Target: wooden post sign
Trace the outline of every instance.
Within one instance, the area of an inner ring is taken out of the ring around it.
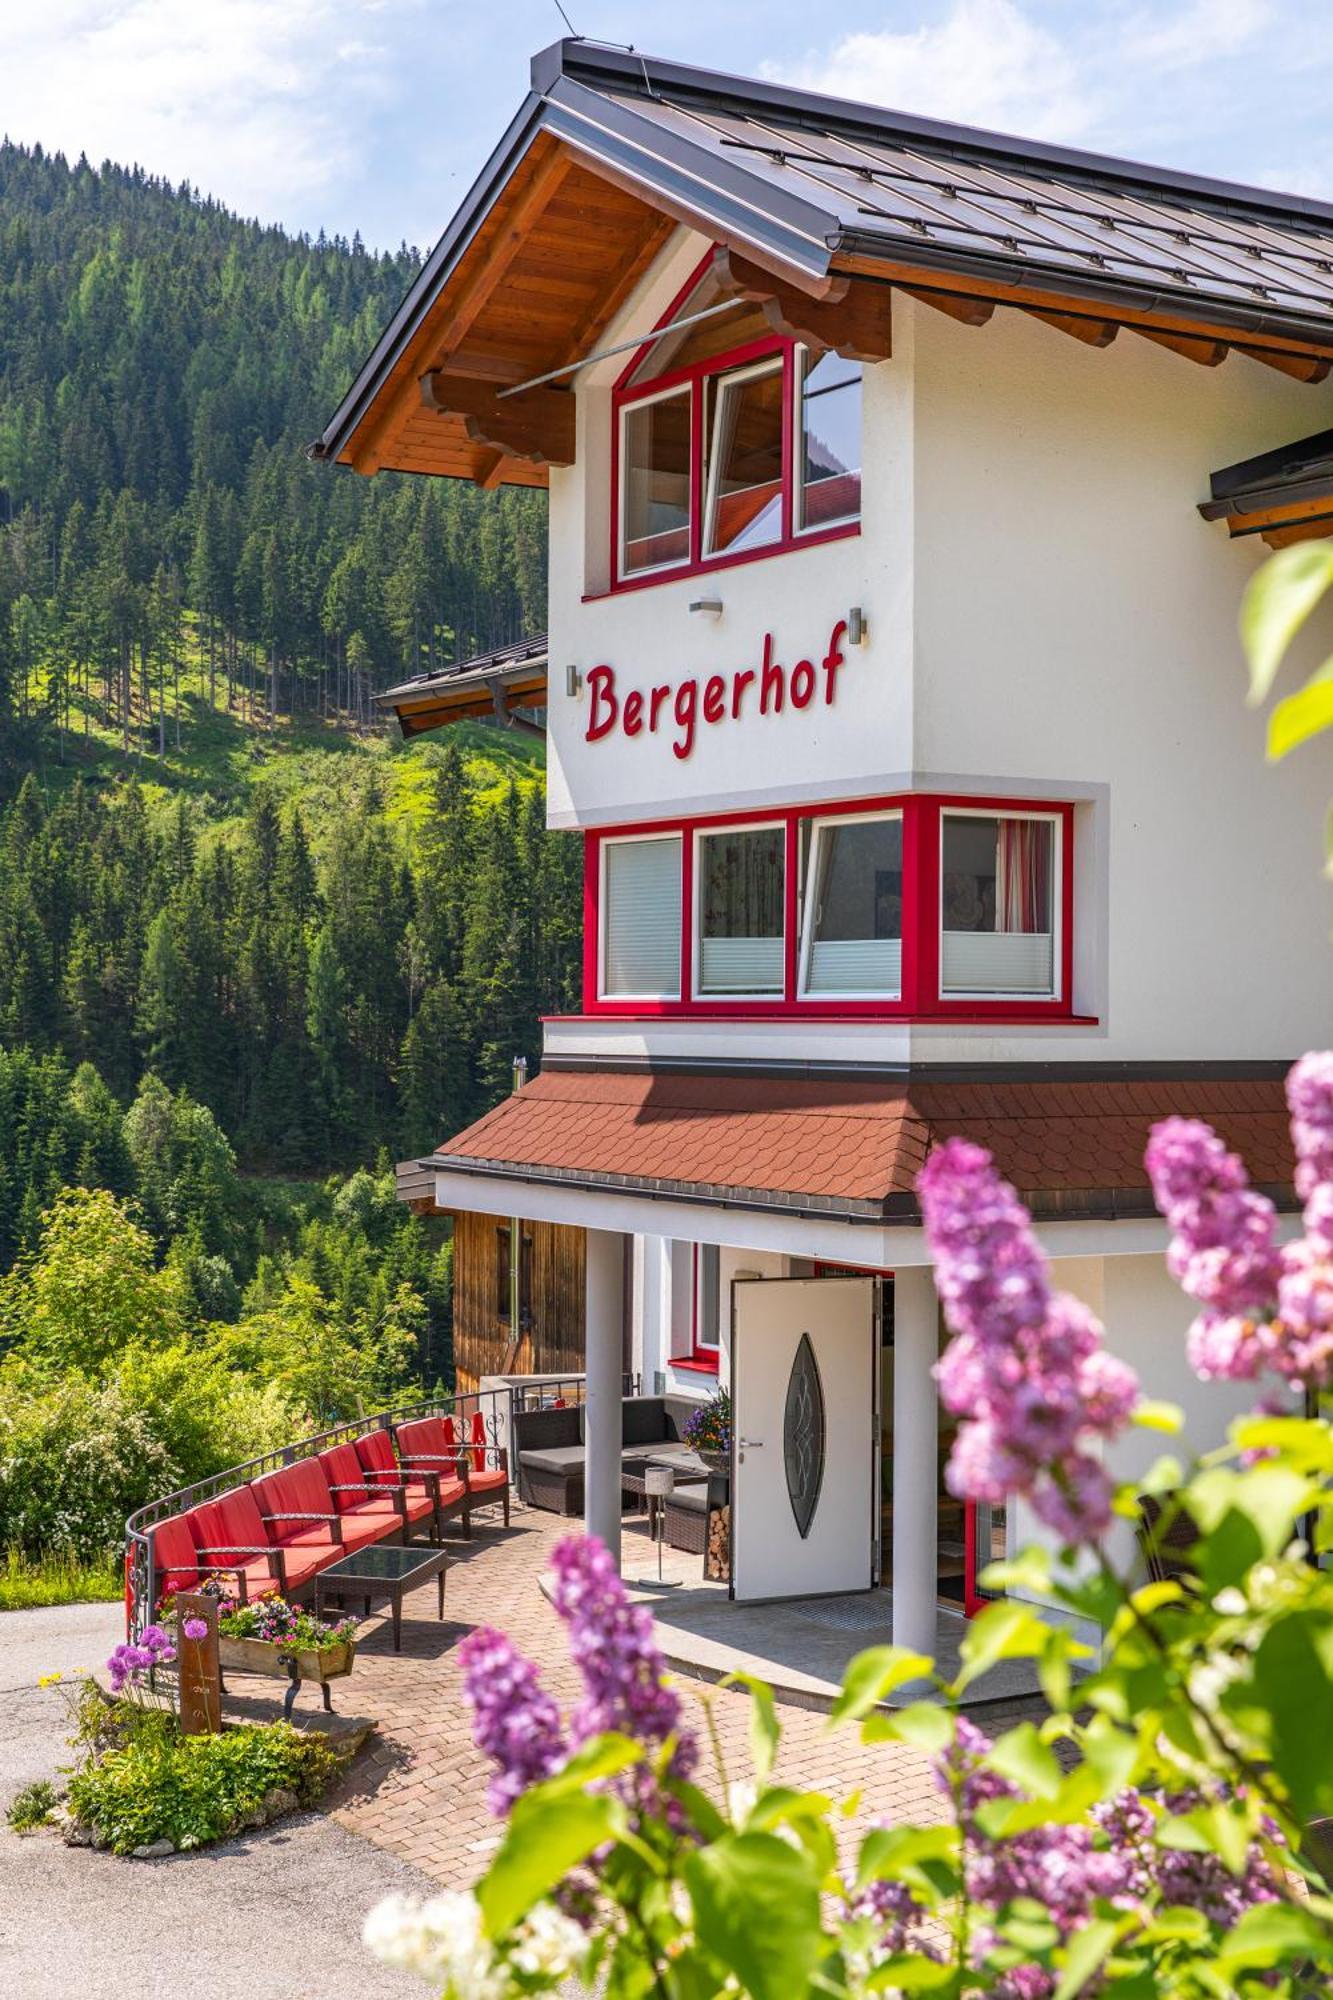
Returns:
[[[216,1597],[206,1594],[180,1593],[175,1600],[177,1616],[176,1637],[181,1731],[187,1735],[221,1732],[221,1681]],[[203,1636],[187,1636],[187,1627],[192,1629],[200,1622],[207,1628]]]

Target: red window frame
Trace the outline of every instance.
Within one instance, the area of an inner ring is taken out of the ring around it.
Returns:
[[[633,377],[663,329],[677,317],[711,264],[712,251],[697,266],[657,323],[653,334],[639,347],[613,386],[611,440],[610,592],[629,591],[726,568],[861,533],[860,518],[818,529],[797,530],[794,525],[796,378],[799,343],[780,335],[756,338],[719,354],[634,383]],[[704,381],[774,355],[783,358],[782,421],[783,425],[781,522],[779,536],[762,547],[708,556],[703,553],[705,462],[703,427]],[[622,574],[621,469],[625,410],[670,390],[688,386],[690,393],[690,513],[688,559],[639,574]]]
[[[1002,1023],[1089,1022],[1073,1009],[1074,861],[1074,804],[989,795],[899,794],[878,797],[620,825],[585,832],[583,1008],[584,1018],[867,1019]],[[1055,819],[1059,834],[1059,992],[1056,998],[948,998],[940,992],[940,905],[942,816],[955,809]],[[903,815],[903,965],[900,997],[822,1000],[798,997],[800,823],[895,810]],[[728,825],[780,824],[785,828],[784,992],[781,998],[735,997],[694,998],[695,836]],[[618,999],[601,995],[600,906],[603,846],[618,837],[651,833],[682,837],[680,999]]]
[[[719,1324],[717,1344],[710,1346],[700,1340],[700,1245],[696,1242],[692,1246],[691,1275],[691,1347],[689,1353],[669,1356],[668,1365],[673,1368],[714,1376],[720,1373],[721,1331]],[[719,1280],[719,1313],[720,1309],[720,1284]]]

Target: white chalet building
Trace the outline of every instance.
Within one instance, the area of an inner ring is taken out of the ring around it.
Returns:
[[[932,1141],[956,1131],[984,1142],[1033,1209],[1058,1282],[1089,1301],[1150,1392],[1184,1404],[1190,1445],[1217,1441],[1238,1392],[1196,1382],[1184,1362],[1185,1302],[1167,1277],[1141,1159],[1150,1123],[1171,1111],[1205,1115],[1247,1156],[1254,1180],[1292,1206],[1281,1075],[1330,1031],[1329,913],[1317,855],[1327,780],[1310,752],[1274,773],[1243,695],[1236,611],[1266,544],[1333,530],[1333,207],[912,118],[565,40],[534,59],[532,90],[315,450],[344,465],[550,488],[550,603],[547,641],[439,672],[384,697],[410,734],[472,712],[547,721],[549,825],[583,836],[587,860],[583,1010],[546,1023],[541,1073],[474,1126],[400,1171],[404,1196],[457,1218],[460,1361],[480,1375],[587,1365],[587,1521],[619,1545],[621,1371],[674,1396],[729,1382],[737,1410],[731,1483],[733,1595],[752,1599],[892,1586],[895,1637],[931,1645],[938,1594],[972,1593],[975,1554],[1034,1534],[1020,1507],[981,1522],[948,1499],[932,1368],[942,1337],[912,1183]],[[1126,1477],[1156,1450],[1141,1432],[1116,1448]]]

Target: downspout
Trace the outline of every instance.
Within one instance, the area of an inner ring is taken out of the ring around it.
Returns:
[[[514,1216],[510,1218],[510,1337],[513,1354],[516,1362],[522,1334],[520,1319],[522,1236],[521,1231],[521,1218]],[[527,1079],[527,1057],[522,1055],[513,1057],[512,1072],[512,1090],[515,1095],[521,1090]]]

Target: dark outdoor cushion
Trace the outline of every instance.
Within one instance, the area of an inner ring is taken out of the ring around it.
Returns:
[[[666,1416],[664,1399],[657,1397],[625,1398],[622,1405],[622,1428],[623,1442],[627,1445],[651,1445],[667,1442]]]
[[[668,1438],[674,1441],[683,1441],[685,1434],[685,1426],[690,1416],[696,1412],[700,1406],[697,1400],[685,1397],[668,1397],[664,1398],[665,1428]]]
[[[583,1445],[564,1445],[536,1451],[523,1450],[520,1454],[520,1464],[529,1469],[561,1474],[582,1470],[587,1456]]]
[[[582,1435],[580,1407],[571,1406],[519,1412],[513,1416],[512,1429],[515,1447],[520,1455],[525,1455],[527,1451],[580,1446]]]

